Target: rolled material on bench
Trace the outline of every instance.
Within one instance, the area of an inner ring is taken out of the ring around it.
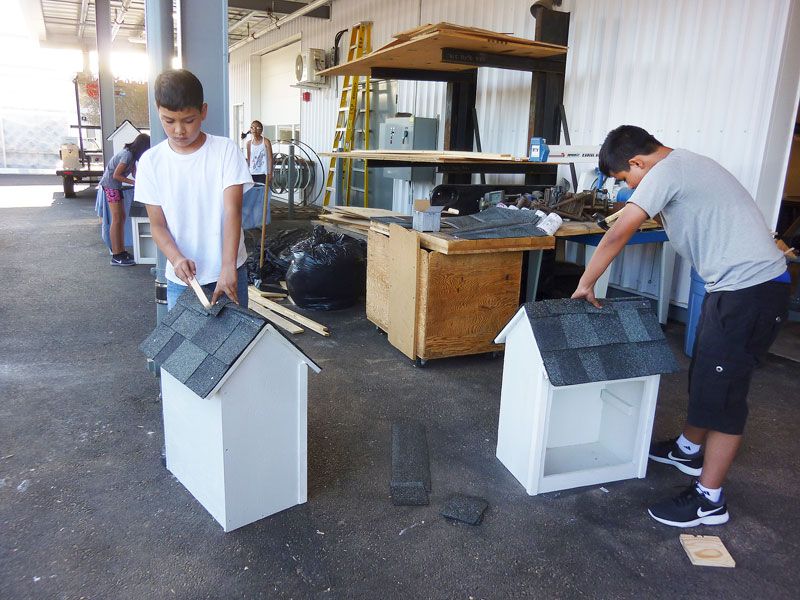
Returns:
[[[418,506],[429,504],[428,493],[431,489],[431,481],[426,431],[422,425],[411,422],[392,423],[392,468],[390,490],[393,504]]]

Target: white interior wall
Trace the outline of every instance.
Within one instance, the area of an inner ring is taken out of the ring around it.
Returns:
[[[565,102],[573,144],[600,144],[608,131],[621,123],[634,123],[650,129],[664,144],[686,148],[711,156],[725,166],[754,194],[759,191],[763,162],[773,144],[788,145],[789,123],[784,141],[768,135],[781,65],[791,71],[781,60],[791,46],[786,44],[788,11],[798,0],[732,0],[722,3],[717,0],[564,0],[562,10],[571,11],[570,42],[566,73]],[[335,32],[362,20],[373,20],[373,49],[390,41],[392,34],[426,23],[443,21],[495,30],[532,38],[535,23],[529,12],[531,0],[396,0],[334,0],[330,21],[302,17],[231,53],[231,103],[247,102],[250,56],[283,39],[302,33],[302,48],[331,48]],[[483,148],[492,152],[526,153],[530,74],[498,69],[480,69],[477,108]],[[301,106],[303,139],[318,151],[326,151],[331,145],[338,98],[335,86],[311,91],[312,101]],[[653,294],[658,277],[655,252],[646,246],[629,249],[615,264],[611,282]],[[445,83],[399,82],[398,110],[441,119],[445,104]],[[395,183],[395,208],[407,210],[410,199],[427,196],[430,186]],[[673,299],[684,305],[688,297],[688,266],[676,269]],[[778,197],[758,195],[759,205],[769,222],[774,222]],[[792,73],[780,91],[784,94],[798,78]],[[339,48],[346,46],[346,34]]]
[[[266,53],[260,57],[261,68],[260,73],[260,111],[250,119],[259,119],[265,127],[272,125],[294,125],[300,123],[301,115],[301,89],[290,86],[296,84],[295,67],[295,59],[302,49],[299,41]]]

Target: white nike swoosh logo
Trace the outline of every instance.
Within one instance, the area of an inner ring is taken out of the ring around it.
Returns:
[[[674,456],[671,451],[667,454],[667,458],[678,461],[683,462],[691,462],[691,459],[686,459]]]
[[[702,517],[707,516],[720,510],[723,507],[719,507],[708,511],[705,511],[700,508],[697,509],[697,515],[698,517]]]

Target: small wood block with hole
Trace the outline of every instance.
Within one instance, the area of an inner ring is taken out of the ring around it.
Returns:
[[[680,536],[680,542],[692,563],[697,566],[705,566],[733,568],[736,563],[718,536],[709,536],[682,534]]]

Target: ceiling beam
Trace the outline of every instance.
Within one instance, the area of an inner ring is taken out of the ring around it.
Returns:
[[[263,12],[268,11],[279,14],[290,14],[307,6],[306,3],[288,0],[228,0],[228,7],[232,8]],[[330,19],[330,6],[322,6],[304,15],[323,19]]]
[[[259,13],[256,11],[251,11],[243,17],[229,26],[228,32],[231,33],[240,27],[248,21]]]

